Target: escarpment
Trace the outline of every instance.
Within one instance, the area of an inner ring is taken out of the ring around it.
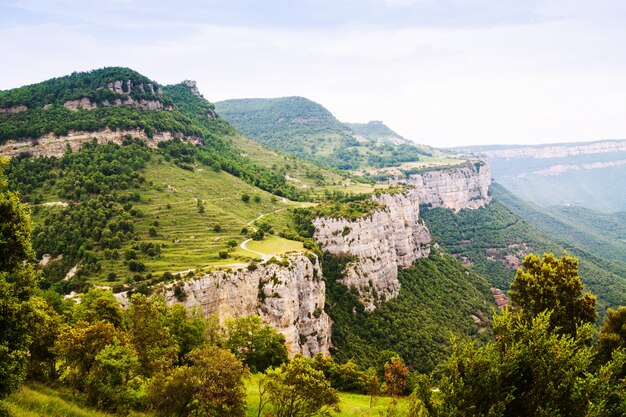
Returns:
[[[481,162],[477,162],[472,164],[429,171],[417,174],[411,174],[407,182],[417,190],[420,200],[420,204],[435,208],[448,208],[458,211],[462,209],[477,209],[490,203],[492,199],[488,192],[492,179],[489,165]]]
[[[268,262],[232,271],[216,271],[183,283],[184,301],[177,301],[172,285],[164,290],[164,296],[169,303],[182,302],[187,308],[200,307],[205,314],[217,314],[222,322],[228,318],[254,314],[258,315],[284,335],[290,355],[301,354],[310,358],[318,353],[329,354],[331,331],[331,320],[324,311],[325,299],[325,286],[317,258],[299,254],[289,256],[277,263]]]
[[[316,230],[314,237],[323,249],[335,255],[347,255],[355,258],[345,268],[342,283],[348,287],[357,289],[361,300],[368,311],[374,310],[379,303],[397,297],[401,286],[398,280],[398,267],[409,267],[418,259],[428,257],[430,250],[431,235],[428,229],[419,219],[420,206],[449,208],[455,210],[480,208],[492,202],[488,190],[492,175],[487,164],[475,163],[462,166],[435,170],[412,175],[407,181],[411,188],[401,193],[374,196],[373,199],[384,207],[371,214],[353,221],[341,218],[317,218],[312,222]]]
[[[170,132],[157,132],[149,136],[143,129],[123,130],[112,130],[107,128],[98,131],[90,132],[71,132],[66,135],[58,137],[51,133],[36,139],[21,141],[10,140],[0,146],[0,154],[9,157],[13,157],[22,153],[26,152],[34,157],[45,156],[49,156],[60,157],[65,153],[68,147],[74,152],[78,151],[83,144],[96,140],[100,143],[111,143],[122,144],[124,140],[128,136],[141,139],[151,147],[156,148],[158,143],[172,140],[177,137],[183,139],[188,142],[198,145],[202,143],[202,138],[195,136],[187,136]]]
[[[346,219],[318,218],[313,221],[316,231],[314,237],[325,251],[338,255],[350,255],[355,257],[346,268],[342,283],[350,288],[355,287],[359,292],[361,300],[368,311],[374,310],[378,303],[397,297],[400,290],[400,283],[397,278],[398,268],[411,266],[415,260],[429,256],[431,236],[427,228],[419,219],[419,197],[415,188],[395,195],[385,194],[372,198],[384,207],[370,215],[353,221]]]

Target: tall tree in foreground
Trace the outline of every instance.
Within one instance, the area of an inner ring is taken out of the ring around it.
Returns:
[[[530,253],[522,262],[523,267],[518,269],[511,287],[510,296],[513,309],[518,310],[521,315],[528,318],[533,318],[546,311],[551,311],[550,319],[551,329],[560,328],[559,333],[574,336],[579,325],[586,323],[594,323],[596,319],[596,297],[589,292],[583,293],[584,287],[578,272],[578,260],[565,254],[559,259],[550,253],[546,253],[542,258]]]
[[[31,301],[31,297],[36,286],[36,275],[31,262],[34,258],[34,253],[31,246],[31,223],[29,213],[26,207],[21,203],[17,194],[6,189],[6,181],[2,172],[7,160],[0,159],[0,400],[16,389],[25,376],[27,368],[31,341],[30,331],[34,314],[34,309]]]

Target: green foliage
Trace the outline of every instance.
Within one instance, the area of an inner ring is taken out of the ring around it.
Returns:
[[[243,380],[247,375],[247,371],[231,352],[215,347],[202,347],[192,351],[185,357],[188,364],[175,368],[164,374],[158,374],[152,381],[149,388],[148,399],[152,409],[162,416],[185,416],[213,417],[224,416],[241,417],[245,414],[246,401],[246,394]]]
[[[513,213],[501,204],[497,201],[485,207],[475,210],[463,210],[457,214],[451,210],[437,209],[423,210],[422,214],[435,240],[456,257],[474,263],[473,270],[486,277],[490,284],[501,289],[506,289],[512,281],[519,263],[531,252],[538,253],[560,253],[564,250],[579,259],[580,275],[583,282],[588,289],[598,296],[597,304],[601,317],[607,307],[615,308],[621,305],[626,305],[626,265],[601,259],[577,247],[573,244],[560,241],[542,232]]]
[[[435,393],[423,386],[417,391],[429,416],[504,416],[509,417],[565,415],[569,416],[614,415],[618,412],[623,412],[624,403],[616,399],[624,395],[624,383],[619,383],[609,387],[607,381],[616,381],[616,369],[623,365],[623,358],[616,358],[616,362],[595,375],[589,373],[593,357],[593,349],[586,343],[594,329],[589,325],[582,325],[575,336],[564,335],[551,331],[550,311],[542,313],[528,321],[521,315],[506,311],[494,317],[495,341],[479,347],[475,342],[461,342],[453,339],[450,356],[441,367],[441,379],[438,383],[439,392]]]
[[[325,377],[329,380],[332,388],[342,392],[350,392],[364,394],[368,394],[371,386],[373,375],[370,373],[362,371],[356,363],[350,360],[342,364],[337,364],[331,356],[325,356],[320,353],[311,359],[311,366],[315,369],[323,372]]]
[[[158,297],[148,298],[141,294],[134,294],[130,300],[130,305],[126,311],[126,320],[131,341],[138,353],[139,359],[139,373],[147,378],[170,368],[176,362],[179,349],[177,342],[171,335],[170,330],[166,327],[167,313],[167,305],[164,299]]]
[[[626,349],[626,307],[623,306],[617,309],[608,309],[606,317],[599,333],[598,352],[598,360],[602,363],[608,362],[615,351],[619,349]]]
[[[88,72],[74,73],[68,76],[61,77],[35,84],[0,92],[0,108],[6,108],[21,105],[31,108],[42,107],[49,104],[62,104],[67,101],[85,97],[99,103],[105,100],[113,100],[119,96],[106,88],[109,83],[116,81],[124,81],[122,88],[124,95],[137,99],[156,99],[164,103],[170,103],[171,101],[158,94],[158,84],[144,76],[128,68],[116,67],[109,67]],[[129,91],[125,81],[130,80],[134,87]],[[156,94],[152,94],[149,90],[148,84],[152,84]],[[144,87],[143,92],[136,86],[143,83]]]
[[[355,139],[353,130],[348,126],[340,122],[326,109],[320,105],[301,97],[287,97],[275,99],[249,99],[229,100],[216,103],[216,110],[239,130],[248,136],[269,147],[316,163],[343,170],[357,169],[364,167],[378,167],[397,166],[404,162],[418,161],[423,150],[406,141],[388,129],[384,132],[369,132],[365,141]],[[398,138],[404,143],[396,144]]]
[[[485,313],[494,307],[488,285],[483,278],[470,271],[450,256],[433,250],[429,258],[417,260],[413,267],[399,270],[398,278],[401,284],[399,297],[382,303],[374,312],[367,312],[354,294],[342,284],[338,282],[350,258],[340,258],[324,253],[322,265],[327,288],[326,308],[333,321],[332,334],[333,345],[332,354],[338,362],[345,362],[351,359],[363,367],[381,368],[394,354],[386,355],[380,363],[379,358],[387,351],[395,351],[411,369],[429,373],[446,355],[446,345],[451,334],[464,335],[476,335],[479,339],[488,335],[488,319]],[[470,315],[482,316],[483,324],[476,325]]]
[[[83,320],[92,323],[99,321],[104,321],[112,324],[117,328],[121,328],[123,321],[123,312],[117,300],[111,291],[102,289],[93,289],[81,296],[81,301],[74,310],[74,320],[77,321]]]
[[[325,378],[324,373],[313,368],[307,360],[300,356],[296,356],[288,363],[282,365],[278,368],[268,370],[265,376],[261,381],[261,396],[259,414],[260,416],[263,407],[268,401],[271,406],[272,414],[277,417],[307,417],[315,415],[329,416],[332,409],[338,410],[336,406],[339,402],[339,398],[336,392],[330,385],[329,381]]]
[[[558,207],[541,207],[529,202],[524,201],[497,183],[493,183],[490,188],[495,198],[512,212],[523,218],[527,222],[537,227],[548,235],[577,246],[581,249],[598,257],[610,260],[622,262],[626,262],[626,243],[622,240],[626,232],[626,213],[622,212],[614,213],[602,213],[581,207],[568,206]]]
[[[532,318],[548,310],[552,311],[550,318],[552,329],[557,328],[560,333],[575,335],[577,327],[586,323],[594,323],[596,319],[596,297],[587,292],[583,294],[584,286],[578,275],[578,262],[576,258],[565,255],[558,259],[552,254],[546,254],[541,258],[530,253],[522,262],[523,268],[518,269],[509,293],[512,307],[521,310],[519,314]]]
[[[168,329],[171,336],[176,342],[179,348],[178,355],[180,360],[191,351],[201,346],[207,342],[207,334],[209,327],[207,320],[203,317],[202,313],[199,309],[187,310],[182,304],[175,304],[167,309],[167,313],[165,317],[165,325]]]
[[[263,372],[270,367],[278,366],[287,360],[287,352],[284,336],[268,325],[264,324],[261,318],[255,315],[249,315],[227,321],[226,326],[226,341],[224,346],[229,349],[245,364],[249,367],[252,372]]]
[[[53,380],[56,376],[56,356],[54,352],[54,346],[64,318],[41,296],[35,296],[32,301],[34,308],[35,318],[31,332],[33,340],[29,350],[30,356],[28,370],[28,379],[35,380],[46,381]]]
[[[36,275],[31,263],[33,253],[30,242],[31,226],[28,209],[20,203],[18,194],[6,190],[6,182],[2,171],[6,162],[0,158],[0,323],[0,400],[16,389],[26,375],[30,345],[32,341],[31,332],[36,320],[35,307],[31,298],[36,285]]]

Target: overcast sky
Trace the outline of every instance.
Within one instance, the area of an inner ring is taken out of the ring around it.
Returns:
[[[506,143],[537,143],[626,138],[626,0],[229,0],[107,0],[0,0],[0,89],[7,89],[78,71],[110,66],[128,66],[165,85],[193,78],[206,98],[213,102],[229,98],[305,96],[327,107],[340,120],[350,122],[381,120],[408,139],[435,146]]]

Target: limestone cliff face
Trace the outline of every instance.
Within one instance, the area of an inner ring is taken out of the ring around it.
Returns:
[[[301,353],[309,358],[320,352],[327,355],[329,351],[331,334],[331,320],[324,311],[325,299],[325,286],[317,258],[313,262],[302,253],[284,258],[290,265],[284,266],[271,263],[260,264],[255,270],[241,269],[233,271],[217,271],[186,282],[183,288],[187,298],[183,303],[187,308],[200,307],[205,314],[217,314],[223,322],[227,318],[253,314],[258,315],[284,335],[290,355]],[[163,290],[168,303],[177,303],[172,286]]]
[[[75,152],[85,143],[90,142],[95,139],[100,143],[112,143],[121,144],[126,135],[144,140],[151,147],[156,147],[159,142],[168,141],[177,137],[181,137],[182,139],[194,144],[201,144],[203,139],[193,136],[176,136],[170,132],[158,132],[149,137],[143,130],[123,130],[113,131],[109,129],[93,132],[72,132],[64,136],[57,137],[52,134],[49,134],[34,140],[18,141],[10,140],[0,146],[0,155],[11,157],[15,156],[23,152],[28,152],[32,157],[45,156],[53,156],[58,157],[63,155],[68,145]]]
[[[585,154],[591,154],[613,152],[621,152],[626,151],[626,141],[620,140],[612,141],[601,141],[589,143],[553,145],[543,145],[520,147],[516,147],[493,150],[480,150],[476,152],[479,154],[491,158],[517,159],[522,158],[559,158]]]
[[[100,106],[104,107],[115,106],[125,106],[145,109],[148,110],[172,110],[172,106],[164,106],[162,102],[158,100],[135,99],[128,97],[123,99],[119,98],[112,101],[105,100],[100,103]],[[65,108],[75,111],[80,109],[87,110],[98,108],[98,103],[92,101],[88,98],[82,97],[84,98],[68,101],[63,104]]]
[[[427,228],[419,219],[419,208],[420,202],[417,190],[412,189],[401,193],[391,195],[385,194],[372,198],[384,207],[369,216],[352,221],[345,219],[316,218],[313,223],[316,229],[314,237],[325,251],[338,255],[353,255],[355,260],[347,266],[342,283],[348,287],[356,287],[366,310],[371,311],[381,302],[395,298],[399,294],[400,286],[397,276],[398,267],[410,267],[417,259],[429,256],[431,236]]]
[[[434,208],[448,208],[458,211],[462,209],[477,209],[490,203],[492,199],[487,193],[492,179],[489,165],[482,163],[474,163],[461,166],[435,170],[411,175],[407,182],[414,186],[419,195],[420,203],[428,205]]]

